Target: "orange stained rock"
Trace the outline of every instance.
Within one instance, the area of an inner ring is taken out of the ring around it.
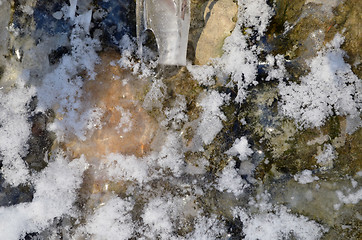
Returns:
[[[120,55],[114,52],[109,52],[101,54],[101,63],[94,67],[97,75],[95,80],[86,81],[84,88],[84,101],[92,107],[101,109],[103,113],[100,125],[92,132],[87,135],[87,140],[83,141],[77,139],[73,139],[67,144],[67,148],[71,150],[75,157],[79,156],[83,153],[89,160],[98,159],[107,154],[112,153],[119,153],[123,154],[141,156],[150,149],[150,143],[158,127],[156,121],[142,108],[141,103],[137,100],[146,84],[134,76],[128,71],[118,67],[116,61],[120,59]]]

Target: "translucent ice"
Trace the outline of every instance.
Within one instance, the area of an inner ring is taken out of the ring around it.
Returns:
[[[189,0],[137,0],[137,37],[139,42],[141,42],[143,32],[148,29],[153,31],[157,42],[159,54],[159,63],[166,65],[186,65],[186,57],[188,37],[190,22],[190,4]],[[142,51],[142,45],[139,43],[140,51]]]

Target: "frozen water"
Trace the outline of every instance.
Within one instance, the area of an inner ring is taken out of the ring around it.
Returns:
[[[190,22],[190,0],[137,0],[137,35],[140,49],[142,49],[142,37],[143,31],[149,29],[153,31],[158,45],[159,58],[158,63],[166,65],[186,65],[186,55]]]
[[[130,35],[117,36],[127,27],[108,22],[117,11],[109,1],[98,1],[101,9],[87,1],[70,0],[69,6],[63,3],[51,12],[45,12],[42,17],[50,16],[53,27],[65,24],[59,31],[47,31],[52,27],[28,23],[29,31],[34,27],[41,38],[35,40],[30,36],[23,36],[21,26],[12,25],[6,29],[11,17],[2,9],[11,9],[7,2],[0,1],[0,39],[14,47],[13,53],[9,53],[7,47],[0,46],[0,81],[0,150],[2,190],[0,197],[8,193],[8,188],[25,191],[34,197],[28,202],[0,207],[0,236],[5,239],[14,240],[31,237],[49,239],[75,239],[79,238],[110,239],[285,239],[319,239],[328,229],[323,226],[330,224],[323,219],[318,223],[291,211],[286,207],[271,200],[263,181],[254,175],[259,159],[255,156],[264,156],[259,149],[263,139],[254,139],[248,131],[241,131],[240,125],[249,125],[250,119],[239,119],[240,109],[252,88],[263,80],[257,78],[262,50],[249,38],[253,35],[259,41],[264,35],[274,11],[267,1],[239,1],[239,12],[236,28],[224,42],[223,55],[205,66],[188,66],[169,78],[157,73],[157,63],[165,65],[185,65],[190,21],[190,0],[137,0],[137,15],[138,39],[144,30],[151,29],[155,35],[160,56],[157,61],[143,62],[138,59],[137,40]],[[293,119],[303,128],[322,126],[330,115],[348,116],[348,132],[358,131],[360,124],[360,81],[343,58],[346,54],[340,49],[342,38],[339,34],[310,60],[310,72],[301,78],[298,83],[288,81],[284,55],[267,54],[264,60],[267,65],[265,82],[278,84],[280,96],[278,100],[281,113]],[[41,169],[32,169],[24,160],[29,150],[29,137],[44,129],[55,134],[56,141],[42,160],[47,164]],[[361,172],[348,179],[349,188],[332,190],[337,202],[334,209],[357,205],[362,198],[359,186]],[[270,171],[282,182],[287,179],[299,186],[315,186],[317,192],[320,181],[317,170],[304,169],[291,176],[283,175],[275,169],[273,159],[261,159],[272,165]],[[311,157],[324,171],[332,168],[338,152],[328,137],[320,145],[320,153]],[[39,113],[55,116],[43,129],[32,125],[31,117]],[[40,21],[38,7],[23,6],[22,11]],[[191,91],[184,83],[189,77],[191,72]],[[105,37],[114,34],[111,45]],[[314,197],[309,191],[305,194],[310,200]],[[270,165],[265,165],[262,171],[266,171]],[[49,55],[56,56],[50,62]],[[108,49],[118,45],[119,49]]]

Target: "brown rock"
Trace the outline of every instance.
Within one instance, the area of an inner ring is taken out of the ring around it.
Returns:
[[[138,101],[137,97],[142,87],[138,86],[141,81],[139,80],[128,71],[121,68],[115,64],[109,64],[119,59],[120,55],[113,53],[106,53],[101,56],[102,62],[95,69],[97,76],[95,80],[86,82],[84,88],[85,93],[84,101],[91,103],[92,107],[100,108],[104,112],[101,121],[101,126],[98,126],[85,141],[81,141],[75,138],[67,144],[68,148],[73,152],[74,156],[79,156],[83,154],[89,159],[98,159],[107,154],[112,153],[118,153],[130,155],[141,156],[150,148],[151,141],[157,128],[157,123],[142,107]]]
[[[207,5],[204,15],[205,22],[205,26],[200,36],[199,40],[197,44],[195,56],[195,63],[201,65],[208,63],[212,58],[218,57],[222,55],[222,48],[224,39],[230,35],[236,24],[234,20],[237,14],[238,8],[236,3],[232,0],[220,0],[215,2],[210,0]]]

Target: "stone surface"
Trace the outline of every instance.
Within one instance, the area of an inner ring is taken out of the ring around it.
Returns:
[[[71,149],[75,156],[79,156],[83,154],[88,158],[99,158],[110,153],[118,153],[130,155],[142,156],[150,148],[150,144],[157,128],[157,124],[153,118],[143,109],[137,98],[143,88],[142,84],[143,82],[139,80],[128,71],[122,69],[114,63],[120,58],[120,55],[114,52],[108,52],[101,55],[101,64],[97,65],[95,69],[97,76],[95,80],[87,81],[84,87],[85,92],[87,93],[84,97],[84,102],[89,102],[91,106],[101,110],[102,114],[100,126],[96,126],[96,130],[89,135],[86,141],[82,141],[76,138],[67,143],[68,149]]]
[[[195,57],[195,63],[202,65],[207,63],[213,58],[219,57],[223,54],[222,49],[223,43],[225,38],[230,35],[235,26],[235,19],[237,12],[237,7],[236,3],[232,0],[226,0],[212,1],[210,0],[207,5],[205,9],[204,16],[205,26],[203,30],[197,43]]]
[[[267,34],[268,42],[272,45],[274,53],[282,53],[288,58],[299,62],[303,64],[304,60],[314,56],[317,50],[324,46],[328,42],[332,40],[336,33],[340,33],[345,37],[345,41],[342,47],[347,53],[346,61],[352,66],[352,69],[359,78],[362,78],[361,59],[360,60],[362,46],[360,24],[362,2],[357,0],[345,1],[308,1],[300,0],[296,1],[282,0],[278,0],[275,4],[275,14],[270,23]]]

